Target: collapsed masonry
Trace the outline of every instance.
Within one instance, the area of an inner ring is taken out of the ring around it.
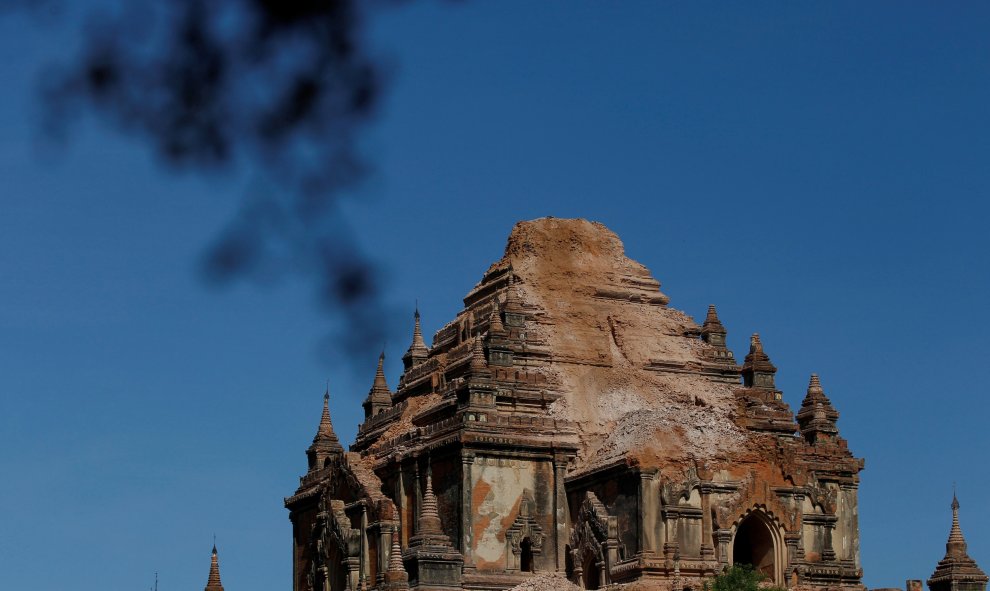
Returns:
[[[413,341],[403,358],[404,371],[394,392],[389,389],[380,360],[355,443],[345,452],[333,431],[326,399],[318,433],[307,453],[310,467],[295,494],[285,500],[293,526],[293,591],[508,589],[540,573],[559,573],[586,589],[633,581],[662,589],[701,589],[703,579],[732,564],[748,563],[786,587],[862,589],[856,491],[864,461],[853,456],[835,426],[839,415],[814,374],[796,416],[773,384],[776,370],[756,334],[741,366],[726,345],[726,331],[712,306],[702,325],[672,308],[647,269],[626,257],[618,237],[599,223],[548,218],[516,224],[502,259],[491,266],[464,301],[464,309],[425,345],[416,313]]]

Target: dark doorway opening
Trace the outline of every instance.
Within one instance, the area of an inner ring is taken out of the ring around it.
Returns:
[[[582,576],[585,589],[591,590],[600,588],[600,568],[592,555],[585,563],[583,567],[583,572]]]
[[[525,537],[520,544],[521,553],[520,560],[520,570],[524,572],[534,572],[533,563],[532,543],[529,537]]]
[[[770,580],[775,581],[775,558],[773,537],[769,526],[763,519],[752,513],[738,527],[733,544],[733,564],[749,564],[753,569],[766,575]]]

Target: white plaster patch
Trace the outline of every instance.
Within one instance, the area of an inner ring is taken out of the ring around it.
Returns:
[[[504,528],[516,517],[514,513],[525,490],[534,491],[535,476],[533,463],[528,461],[491,458],[478,458],[473,469],[473,477],[472,490],[478,490],[479,483],[491,488],[478,507],[475,520],[488,519],[488,524],[475,539],[475,556],[486,562],[501,562],[505,560],[506,545]]]

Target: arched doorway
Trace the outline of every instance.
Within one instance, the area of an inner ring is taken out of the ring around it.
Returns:
[[[533,559],[532,543],[529,537],[525,537],[520,544],[521,553],[520,554],[520,570],[524,572],[534,572]]]
[[[744,519],[737,528],[733,543],[732,559],[733,564],[746,564],[751,565],[753,569],[766,575],[772,581],[777,582],[777,556],[774,533],[768,520],[758,512],[753,512]]]
[[[599,566],[593,555],[588,557],[583,566],[582,580],[584,589],[591,590],[599,589],[601,587],[600,570]]]

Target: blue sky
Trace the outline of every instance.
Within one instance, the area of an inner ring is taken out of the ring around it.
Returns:
[[[990,506],[980,502],[989,483],[987,413],[988,192],[990,183],[990,6],[984,3],[654,3],[418,2],[383,14],[373,22],[373,45],[392,70],[389,95],[365,146],[376,171],[344,208],[363,248],[386,272],[388,378],[395,386],[417,297],[428,334],[453,316],[462,298],[501,251],[514,221],[548,215],[599,220],[621,235],[630,256],[650,267],[675,306],[700,319],[708,303],[717,304],[737,357],[744,355],[749,334],[759,330],[789,404],[799,406],[810,372],[817,372],[841,415],[839,426],[855,454],[867,458],[859,496],[865,584],[900,587],[907,578],[927,578],[944,551],[953,481],[957,483],[971,556],[990,568]],[[354,364],[325,340],[335,322],[319,311],[307,280],[212,289],[196,274],[200,255],[234,213],[244,186],[238,178],[179,178],[156,163],[144,146],[95,126],[84,127],[61,158],[38,155],[34,87],[39,71],[76,47],[72,23],[41,29],[19,17],[0,18],[0,437],[0,588],[142,588],[159,572],[163,591],[205,585],[212,534],[217,533],[224,584],[231,591],[289,588],[291,529],[280,499],[294,491],[319,415],[324,383],[330,377],[334,422],[343,440],[352,440],[377,360]]]

